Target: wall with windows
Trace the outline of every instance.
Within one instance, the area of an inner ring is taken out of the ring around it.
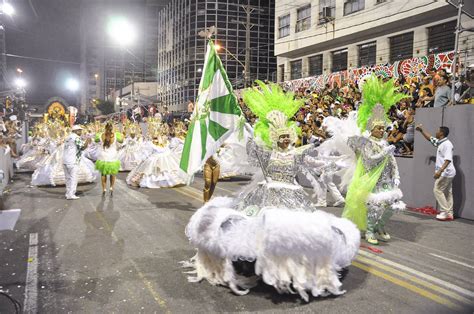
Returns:
[[[245,2],[234,0],[175,0],[159,13],[158,22],[158,55],[157,76],[160,100],[167,105],[170,110],[175,111],[183,110],[189,100],[195,101],[197,95],[203,67],[207,40],[198,36],[199,32],[212,26],[217,27],[217,32],[213,38],[223,48],[218,52],[228,75],[229,79],[235,88],[242,88],[244,83],[244,69],[246,40],[245,26],[235,21],[246,21],[246,14],[244,8],[240,5]],[[256,25],[250,30],[250,79],[268,79],[277,80],[276,73],[276,61],[273,42],[276,26],[277,32],[286,32],[284,26],[286,22],[284,17],[275,21],[274,8],[274,0],[249,0],[250,5],[261,7],[261,11],[254,11],[251,15],[251,23]]]
[[[424,0],[410,1],[400,0],[276,0],[275,19],[277,24],[280,17],[284,17],[284,32],[275,32],[275,52],[277,59],[279,81],[292,79],[292,73],[301,72],[301,78],[345,70],[358,67],[390,63],[401,60],[454,50],[454,34],[456,15],[456,10],[444,1]],[[465,64],[474,63],[474,34],[465,32],[460,35],[461,61]],[[463,14],[462,24],[464,28],[474,27],[474,21]],[[301,64],[301,69],[294,68],[296,64]],[[315,57],[319,58],[316,65]]]

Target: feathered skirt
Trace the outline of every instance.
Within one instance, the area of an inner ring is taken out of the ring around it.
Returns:
[[[360,242],[360,233],[355,225],[348,220],[320,211],[309,212],[302,209],[274,208],[267,207],[256,216],[250,217],[235,209],[235,198],[217,197],[199,209],[192,217],[186,229],[186,233],[192,245],[197,248],[197,254],[188,262],[184,262],[184,267],[194,268],[195,277],[188,277],[189,281],[196,282],[206,279],[210,284],[227,286],[238,295],[246,294],[260,280],[274,287],[281,293],[297,293],[307,302],[310,294],[314,296],[339,295],[344,293],[338,272],[349,266],[357,253]],[[239,261],[255,261],[255,277],[245,277],[238,274],[232,264]]]

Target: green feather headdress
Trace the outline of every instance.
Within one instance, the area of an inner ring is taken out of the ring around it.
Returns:
[[[295,99],[293,92],[284,92],[280,86],[274,83],[266,85],[261,81],[257,80],[258,87],[249,88],[242,93],[242,98],[251,111],[259,118],[254,128],[255,137],[260,138],[268,147],[272,147],[275,141],[271,136],[272,130],[278,129],[282,130],[284,128],[289,130],[296,135],[300,131],[294,121],[289,121],[304,104],[304,99]],[[283,124],[276,125],[275,120],[273,119],[275,111],[281,112],[286,118]]]
[[[384,83],[381,79],[378,79],[373,73],[364,83],[362,87],[362,101],[363,101],[358,110],[357,123],[362,132],[366,130],[369,119],[377,119],[376,117],[372,117],[374,110],[378,104],[382,105],[384,111],[381,117],[377,117],[385,122],[388,122],[387,112],[389,111],[390,107],[401,100],[411,96],[397,92],[397,88],[394,84],[394,80],[392,79]]]

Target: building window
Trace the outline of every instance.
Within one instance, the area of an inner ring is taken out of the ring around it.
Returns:
[[[285,80],[285,65],[283,64],[281,65],[279,65],[279,82],[284,82]]]
[[[309,76],[312,76],[321,75],[323,71],[323,56],[322,54],[320,55],[312,56],[308,58],[309,68]]]
[[[300,79],[302,76],[302,60],[298,60],[290,62],[291,68],[291,80],[298,79]]]
[[[297,10],[297,17],[296,28],[296,32],[298,32],[310,29],[311,25],[311,5],[307,5],[298,9]]]
[[[445,52],[454,50],[455,42],[455,35],[456,21],[451,21],[446,23],[434,26],[428,28],[428,50],[429,54]]]
[[[357,12],[364,9],[365,7],[365,0],[345,0],[344,5],[344,16]]]
[[[413,57],[413,44],[414,34],[414,32],[407,33],[392,37],[390,37],[390,63],[404,59],[408,59]]]
[[[323,24],[328,22],[334,19],[335,17],[335,10],[336,6],[335,4],[336,0],[320,0],[319,3],[319,15],[318,24]]]
[[[280,17],[279,18],[279,38],[285,37],[289,35],[290,33],[290,14],[287,14],[287,15]]]
[[[364,44],[358,46],[359,48],[359,55],[358,66],[360,66],[358,67],[375,65],[376,63],[376,42],[373,42]]]
[[[348,49],[345,49],[341,50],[332,52],[332,72],[344,71],[347,70]]]

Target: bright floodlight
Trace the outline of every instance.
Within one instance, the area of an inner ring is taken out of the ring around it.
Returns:
[[[70,78],[66,80],[66,88],[71,91],[74,92],[78,90],[79,88],[79,83],[76,79]]]
[[[15,84],[18,88],[22,88],[26,87],[26,81],[24,79],[20,78],[19,78],[15,80]]]
[[[15,11],[12,5],[8,3],[3,3],[5,4],[1,5],[1,13],[11,16],[12,15],[16,12]]]
[[[136,31],[134,26],[124,17],[114,17],[109,20],[107,27],[107,31],[109,35],[114,41],[123,46],[127,46],[131,44],[135,41],[136,35]]]

